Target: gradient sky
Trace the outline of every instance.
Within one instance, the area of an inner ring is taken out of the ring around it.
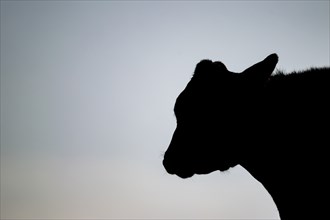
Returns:
[[[162,155],[167,148],[176,125],[173,110],[175,99],[190,79],[196,63],[205,58],[223,61],[229,70],[239,72],[274,52],[278,53],[280,59],[277,68],[288,71],[299,70],[312,66],[329,66],[329,1],[158,1],[154,2],[146,1],[82,1],[1,1],[1,213],[1,218],[177,218],[279,218],[276,206],[264,188],[245,170],[239,166],[224,173],[215,172],[185,180],[167,174],[162,165]]]

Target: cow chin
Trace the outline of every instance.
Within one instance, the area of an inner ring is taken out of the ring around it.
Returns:
[[[189,178],[195,175],[195,174],[200,175],[208,174],[216,170],[197,170],[193,172],[189,171],[187,171],[179,172],[175,173],[176,175],[184,179]]]
[[[232,167],[219,167],[221,168],[213,169],[197,169],[194,171],[178,171],[175,173],[174,174],[184,179],[189,178],[195,175],[203,175],[211,173],[217,171],[224,172],[230,169]]]
[[[204,168],[200,168],[184,169],[178,170],[173,174],[175,174],[180,177],[185,179],[188,178],[189,178],[196,174],[199,175],[208,174],[214,171],[216,171],[216,169],[212,169],[203,167]]]
[[[176,175],[179,176],[179,177],[184,179],[192,177],[194,174],[193,172],[177,172]]]
[[[219,168],[220,173],[221,172],[224,172],[228,170],[229,170],[230,167],[225,167],[227,168]]]
[[[231,164],[229,165],[222,165],[218,167],[218,170],[222,172],[228,171],[229,169],[234,167],[238,164]]]

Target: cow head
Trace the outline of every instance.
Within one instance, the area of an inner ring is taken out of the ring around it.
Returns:
[[[206,174],[217,170],[224,171],[238,164],[240,159],[244,154],[242,150],[250,144],[251,130],[255,125],[251,124],[256,116],[258,111],[257,107],[260,100],[259,94],[262,90],[265,83],[273,71],[278,61],[277,54],[272,54],[260,62],[252,66],[239,74],[228,71],[225,65],[220,62],[213,62],[209,60],[204,60],[197,64],[194,75],[186,87],[178,97],[175,104],[174,111],[177,121],[177,126],[175,130],[170,144],[164,156],[163,164],[168,173],[177,175],[183,178],[188,178],[195,174]]]

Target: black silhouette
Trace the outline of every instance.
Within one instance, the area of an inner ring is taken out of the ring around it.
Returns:
[[[254,176],[269,192],[278,208],[281,219],[316,219],[327,216],[328,192],[328,171],[327,167],[329,140],[329,121],[330,67],[312,68],[306,71],[287,74],[279,73],[271,75],[278,61],[277,54],[271,54],[262,61],[252,66],[239,74],[228,71],[225,65],[220,62],[213,62],[209,60],[204,60],[197,64],[194,75],[184,90],[177,98],[174,109],[177,120],[177,127],[174,133],[170,144],[164,156],[163,164],[168,173],[177,175],[183,178],[188,178],[195,174],[206,174],[217,170],[224,171],[239,164]]]

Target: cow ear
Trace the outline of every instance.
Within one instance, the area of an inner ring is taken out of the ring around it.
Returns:
[[[195,69],[194,74],[193,76],[197,78],[198,77],[202,76],[203,74],[208,73],[212,71],[212,61],[210,60],[203,60],[201,61],[197,64]]]
[[[242,72],[242,76],[249,80],[254,81],[252,82],[262,83],[262,84],[267,81],[270,76],[275,68],[278,61],[278,57],[277,54],[274,53],[265,58],[264,60],[260,62],[255,64]]]
[[[223,63],[218,61],[214,62],[213,62],[210,60],[203,60],[197,64],[195,70],[194,74],[194,78],[198,78],[202,77],[213,76],[220,74],[219,73],[223,74],[228,72],[227,68],[226,67]]]

